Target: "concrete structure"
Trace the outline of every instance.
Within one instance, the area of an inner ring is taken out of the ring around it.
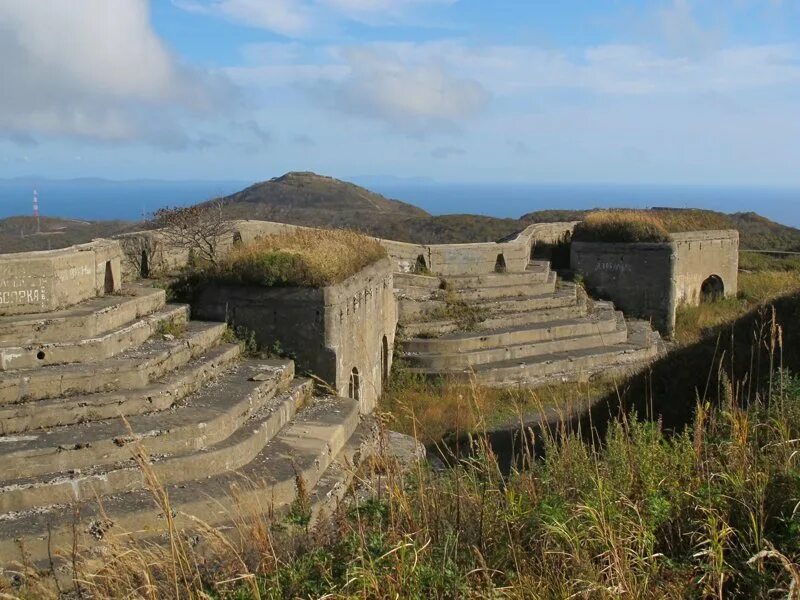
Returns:
[[[225,321],[254,333],[259,344],[265,348],[277,347],[295,358],[299,370],[306,371],[325,382],[340,395],[358,400],[363,413],[370,413],[375,407],[391,368],[397,319],[394,292],[392,262],[386,259],[366,268],[341,283],[321,288],[265,288],[210,284],[202,287],[193,303],[193,314],[202,319]]]
[[[143,283],[100,287],[99,273],[119,273],[117,242],[1,258],[0,268],[18,278],[44,272],[46,285],[76,281],[75,289],[63,290],[54,303],[48,287],[44,305],[58,310],[0,315],[0,575],[12,577],[17,563],[52,566],[68,580],[74,546],[89,560],[103,551],[104,538],[132,535],[158,538],[165,530],[165,519],[153,498],[141,465],[146,463],[170,497],[177,527],[197,535],[197,519],[211,525],[226,525],[235,514],[280,518],[295,500],[298,477],[304,482],[314,507],[329,506],[345,489],[361,457],[368,455],[376,433],[374,423],[363,415],[375,399],[366,391],[362,399],[315,395],[313,380],[296,376],[292,360],[256,360],[243,357],[241,344],[229,340],[225,323],[188,320],[188,306],[166,304],[166,292]],[[361,299],[341,321],[332,321],[325,332],[364,324],[383,308],[380,303],[391,294],[391,271],[388,260],[379,268],[337,289],[320,292],[333,308]],[[355,363],[362,356],[344,341],[334,352]],[[378,339],[370,347],[378,362]],[[74,266],[79,277],[63,278]]]
[[[677,307],[686,304],[695,305],[707,298],[718,296],[735,296],[738,288],[738,232],[734,230],[692,232],[672,234],[672,240],[665,243],[621,243],[573,242],[571,248],[572,269],[583,276],[592,293],[615,302],[627,314],[650,320],[663,333],[671,335],[674,330]]]
[[[90,298],[116,292],[121,285],[122,278],[121,265],[122,251],[118,241],[98,240],[93,242],[60,250],[6,254],[0,255],[0,315],[19,315],[58,310]]]

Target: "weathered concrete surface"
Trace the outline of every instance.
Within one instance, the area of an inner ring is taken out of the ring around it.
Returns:
[[[165,290],[133,285],[128,285],[114,295],[93,298],[73,307],[64,310],[24,315],[0,316],[0,345],[29,345],[39,343],[68,342],[95,336],[124,325],[159,310],[165,305]]]
[[[253,332],[259,344],[266,348],[277,348],[295,357],[299,370],[311,373],[325,382],[341,397],[358,397],[364,414],[372,411],[380,395],[391,365],[395,331],[397,322],[391,262],[387,259],[371,265],[342,283],[322,288],[272,288],[210,284],[202,289],[193,303],[193,314],[199,318],[226,321]]]
[[[90,243],[59,250],[6,254],[0,255],[0,315],[19,315],[59,310],[76,304],[86,299],[116,292],[122,284],[121,261],[121,247],[117,241],[99,240]]]
[[[212,526],[228,523],[238,515],[270,514],[286,508],[296,498],[296,478],[301,477],[309,489],[313,489],[356,430],[360,422],[358,402],[347,399],[326,398],[316,400],[266,445],[251,462],[237,471],[165,486],[172,506],[181,508],[175,515],[175,526],[180,530],[195,530],[198,520]],[[74,543],[83,548],[100,547],[102,539],[110,535],[153,535],[164,531],[164,519],[148,491],[137,490],[104,498],[102,513],[96,502],[84,505],[75,525],[76,516],[72,505],[58,505],[17,514],[10,514],[0,521],[0,564],[9,564],[20,559],[19,539],[24,538],[27,557],[32,562],[47,560],[48,555],[67,556]]]
[[[725,296],[735,295],[738,288],[738,231],[705,231],[672,234],[672,241],[664,243],[615,243],[573,242],[571,246],[572,269],[584,276],[590,290],[600,296],[614,301],[626,314],[650,320],[663,334],[672,335],[677,307],[683,304],[698,304],[701,300],[701,286],[709,277],[716,276],[723,280]]]

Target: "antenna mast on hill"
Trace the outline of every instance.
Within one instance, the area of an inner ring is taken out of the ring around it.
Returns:
[[[34,188],[33,193],[33,215],[36,220],[36,225],[37,233],[41,233],[40,226],[39,201],[38,203],[38,193],[36,188]]]

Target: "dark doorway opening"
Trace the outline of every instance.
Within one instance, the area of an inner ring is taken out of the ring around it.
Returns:
[[[428,266],[425,259],[423,255],[418,255],[415,264],[414,268],[414,272],[418,274],[427,274],[429,271]]]
[[[382,340],[381,357],[381,362],[382,384],[385,385],[387,384],[389,377],[389,351],[388,340],[386,336],[383,336]]]
[[[140,277],[144,279],[149,278],[150,274],[149,259],[147,251],[143,249],[141,253],[140,264]]]
[[[503,253],[498,254],[495,265],[494,271],[498,273],[505,273],[507,269],[505,259]]]
[[[701,291],[700,300],[702,303],[713,302],[722,299],[724,296],[724,284],[722,279],[716,275],[711,275],[701,284]]]
[[[112,266],[110,261],[107,261],[105,267],[104,292],[106,294],[112,294],[115,290],[115,286]]]

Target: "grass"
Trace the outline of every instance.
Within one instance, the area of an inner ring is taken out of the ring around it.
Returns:
[[[711,211],[695,210],[605,210],[588,213],[575,229],[573,239],[577,241],[632,243],[639,242],[659,243],[669,241],[671,233],[690,231],[725,229],[733,228],[730,220],[724,216]]]
[[[471,454],[455,460],[455,466],[440,473],[422,465],[403,473],[393,469],[387,456],[375,462],[381,471],[360,473],[366,489],[314,530],[308,528],[308,505],[303,486],[288,518],[237,513],[232,529],[224,531],[197,524],[203,544],[193,545],[168,517],[163,525],[166,544],[147,544],[122,536],[109,536],[99,569],[79,572],[82,597],[123,598],[272,599],[295,598],[638,598],[796,598],[800,583],[800,464],[797,453],[800,436],[800,378],[776,371],[771,394],[745,407],[723,373],[716,384],[727,391],[725,401],[717,407],[699,405],[693,423],[681,433],[671,435],[657,423],[626,414],[611,421],[603,444],[588,443],[579,431],[558,428],[541,433],[545,454],[540,461],[530,456],[525,468],[504,473],[491,449],[476,439]],[[143,458],[139,462],[155,500],[168,516],[174,509]],[[30,577],[19,595],[31,598],[55,597],[42,580]]]
[[[428,378],[408,373],[404,368],[402,359],[395,359],[389,388],[381,399],[380,409],[388,416],[391,429],[416,437],[426,445],[434,444],[444,439],[505,427],[512,427],[530,421],[536,421],[544,411],[556,418],[574,414],[582,407],[612,390],[614,386],[614,380],[603,378],[591,381],[548,385],[535,389],[495,388],[466,384],[446,378]]]
[[[782,295],[788,294],[800,289],[800,257],[775,258],[767,255],[748,253],[741,253],[740,258],[739,289],[737,296],[695,306],[683,306],[678,309],[676,319],[675,339],[679,342],[685,344],[697,341],[709,330],[725,323],[732,322],[756,307]]]
[[[468,331],[476,328],[480,322],[484,321],[488,315],[488,310],[459,298],[457,293],[451,290],[445,288],[444,301],[444,306],[434,310],[430,316],[431,320],[442,320],[455,321],[458,325],[459,329]]]
[[[387,256],[386,250],[374,239],[350,230],[333,230],[299,229],[294,231],[262,237],[250,244],[236,247],[215,267],[206,268],[202,274],[206,279],[246,285],[319,287],[341,282],[371,264]]]

